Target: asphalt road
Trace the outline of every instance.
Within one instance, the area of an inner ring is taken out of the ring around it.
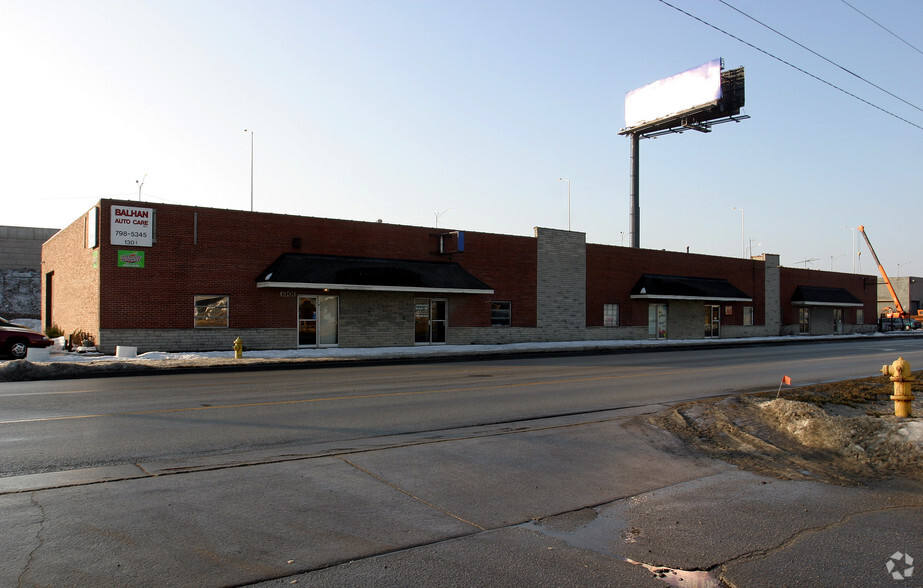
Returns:
[[[519,421],[543,417],[582,414],[719,395],[732,392],[776,389],[785,374],[797,385],[870,376],[901,355],[915,366],[923,367],[923,339],[913,337],[777,346],[416,364],[91,379],[0,384],[0,445],[3,449],[0,477],[15,475],[324,443]]]
[[[899,552],[918,558],[923,540],[923,484],[899,478],[854,488],[807,480],[785,481],[754,474],[692,452],[672,436],[631,417],[662,410],[667,402],[740,390],[776,390],[783,374],[799,384],[869,376],[901,354],[915,366],[923,366],[923,340],[899,337],[850,342],[716,350],[538,358],[0,384],[0,585],[7,586],[363,586],[748,586],[919,586]],[[898,582],[888,567],[908,575]]]

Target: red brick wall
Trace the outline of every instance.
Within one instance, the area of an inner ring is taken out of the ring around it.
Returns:
[[[77,331],[88,333],[98,340],[100,321],[99,306],[100,286],[99,261],[97,264],[96,250],[86,247],[86,225],[89,214],[85,214],[70,225],[56,234],[42,246],[42,322],[44,326],[55,325],[69,336]],[[46,316],[46,303],[48,295],[46,276],[52,271],[52,317]]]
[[[625,326],[645,326],[648,320],[647,311],[649,300],[631,300],[630,291],[643,273],[692,277],[725,279],[754,300],[750,302],[722,303],[722,324],[743,325],[743,306],[754,306],[754,325],[765,325],[765,311],[763,305],[765,294],[764,262],[760,261],[613,246],[605,245],[587,244],[587,326],[603,326],[603,304],[620,304],[620,325]],[[724,306],[732,306],[732,315],[724,314]]]
[[[193,328],[193,302],[195,294],[229,295],[232,328],[293,328],[297,307],[276,288],[256,289],[256,277],[282,253],[290,252],[432,261],[454,261],[495,290],[493,295],[450,295],[450,325],[458,327],[487,327],[490,323],[490,300],[511,301],[513,327],[537,327],[537,239],[528,237],[466,232],[464,253],[438,255],[438,234],[449,230],[418,227],[126,201],[105,200],[101,202],[98,258],[85,245],[85,215],[54,237],[43,247],[43,275],[54,270],[54,322],[67,333],[80,329],[97,335],[100,326],[109,329]],[[603,326],[603,304],[619,303],[622,326],[646,326],[648,301],[631,300],[630,290],[643,273],[724,279],[753,298],[753,302],[730,302],[731,314],[722,313],[722,324],[742,325],[744,305],[754,307],[754,325],[765,325],[763,261],[590,244],[586,245],[586,326]],[[117,268],[116,251],[129,248],[109,245],[110,207],[115,204],[156,209],[156,243],[146,251],[145,268]],[[789,301],[797,285],[842,287],[863,301],[867,325],[876,320],[876,285],[873,277],[788,268],[780,268],[780,289],[783,325],[797,322]],[[300,249],[293,248],[293,237],[302,240]],[[847,313],[848,323],[856,317]]]
[[[104,289],[101,299],[102,321],[106,328],[189,328],[193,326],[193,302],[195,294],[230,295],[230,322],[236,328],[293,327],[296,310],[290,299],[280,297],[278,289],[256,289],[256,277],[282,253],[290,252],[432,261],[455,261],[495,290],[495,295],[451,296],[450,324],[457,326],[489,326],[489,300],[512,300],[515,326],[535,326],[535,242],[533,238],[466,232],[465,252],[451,255],[438,255],[438,234],[447,230],[441,229],[170,205],[104,200],[101,207],[100,264]],[[111,205],[151,207],[156,210],[156,243],[146,250],[145,268],[117,268],[116,250],[131,248],[108,245]],[[301,239],[301,248],[293,249],[293,238]]]
[[[465,252],[452,256],[454,261],[458,261],[468,272],[477,277],[494,289],[494,295],[459,296],[452,298],[450,324],[459,327],[490,327],[490,304],[492,300],[511,301],[512,327],[535,327],[537,319],[537,241],[533,238],[514,236],[467,232],[465,239]]]
[[[864,317],[864,324],[877,324],[877,281],[875,277],[856,274],[828,272],[816,270],[782,267],[780,273],[780,302],[782,309],[782,325],[794,325],[799,323],[797,307],[792,307],[791,300],[796,288],[800,286],[806,286],[836,288],[844,288],[863,303]],[[850,307],[845,314],[845,323],[854,324],[856,317],[856,309]]]

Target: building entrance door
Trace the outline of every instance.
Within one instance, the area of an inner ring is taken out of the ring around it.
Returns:
[[[799,333],[804,334],[810,334],[810,313],[809,308],[805,307],[799,307]]]
[[[716,305],[705,305],[705,323],[704,336],[707,338],[716,338],[720,336],[720,307]]]
[[[46,331],[50,329],[54,326],[53,313],[53,271],[46,273],[45,278],[45,321],[44,328]]]
[[[419,345],[434,344],[442,344],[446,343],[447,321],[447,300],[439,299],[416,298],[415,303],[415,343]]]
[[[666,304],[649,304],[649,333],[653,338],[662,339],[667,338],[667,312],[668,308]]]
[[[338,344],[338,296],[298,296],[298,347],[334,346]]]

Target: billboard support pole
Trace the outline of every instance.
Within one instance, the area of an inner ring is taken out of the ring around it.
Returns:
[[[631,198],[630,215],[630,247],[635,248],[640,248],[640,225],[639,172],[640,168],[639,163],[640,154],[639,150],[640,144],[640,133],[631,133],[630,137],[631,141],[630,165],[631,189],[630,200]]]
[[[626,94],[625,107],[626,128],[619,131],[619,135],[629,135],[631,140],[630,180],[631,184],[630,229],[630,248],[640,248],[640,205],[639,200],[640,158],[639,139],[692,130],[705,133],[711,132],[711,126],[725,122],[738,122],[750,117],[739,113],[744,105],[744,67],[724,72],[724,60],[719,58],[702,65],[636,89]]]

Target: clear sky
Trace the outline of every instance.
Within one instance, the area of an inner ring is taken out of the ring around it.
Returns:
[[[248,210],[252,129],[255,211],[429,226],[460,229],[531,236],[534,227],[568,228],[567,177],[571,182],[570,228],[586,233],[589,243],[629,244],[629,140],[622,136],[626,92],[722,56],[727,68],[746,67],[746,121],[716,126],[711,134],[691,132],[641,141],[641,247],[739,257],[745,251],[779,253],[785,266],[852,272],[854,234],[862,273],[877,273],[871,256],[853,228],[863,223],[889,275],[923,275],[921,180],[923,176],[923,2],[915,0],[669,0],[677,6],[761,49],[763,53],[656,0],[585,1],[575,0],[220,0],[0,0],[0,109],[4,119],[0,144],[0,225],[64,228],[101,198],[128,198],[159,202]],[[737,8],[899,98],[892,97],[733,10]],[[895,115],[860,101],[773,58],[768,52]]]

